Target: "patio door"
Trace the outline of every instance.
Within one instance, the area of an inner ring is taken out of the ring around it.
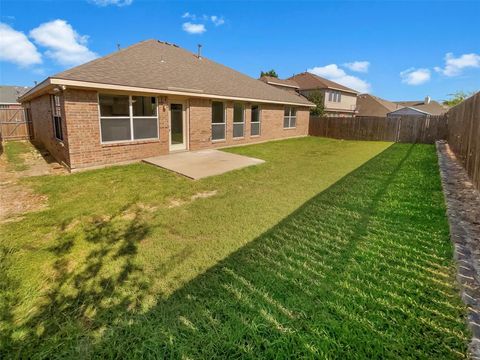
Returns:
[[[181,102],[171,102],[170,105],[170,151],[186,150],[186,145],[187,141],[186,136],[186,127],[185,104]]]

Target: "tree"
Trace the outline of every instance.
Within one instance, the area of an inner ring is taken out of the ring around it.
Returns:
[[[271,69],[271,70],[264,72],[265,71],[261,71],[260,77],[267,76],[278,78],[278,75],[274,69]]]
[[[316,105],[316,107],[315,108],[311,108],[310,113],[311,115],[316,116],[323,116],[325,112],[324,99],[324,97],[322,93],[318,90],[313,90],[307,97],[308,100]]]
[[[452,107],[462,102],[467,98],[473,95],[476,92],[470,92],[458,91],[452,94],[449,94],[450,99],[444,100],[442,104]]]

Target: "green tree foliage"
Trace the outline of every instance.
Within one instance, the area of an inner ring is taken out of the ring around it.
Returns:
[[[475,91],[470,92],[458,91],[452,94],[449,94],[450,99],[444,100],[442,104],[452,107],[460,103],[475,93]]]
[[[310,102],[314,103],[316,106],[315,108],[311,108],[310,113],[311,115],[316,116],[323,116],[325,112],[324,102],[324,98],[322,93],[318,90],[314,90],[316,91],[311,92],[307,98]]]
[[[261,71],[260,77],[267,76],[278,78],[278,75],[274,69],[271,69],[271,70],[264,72],[265,71]]]

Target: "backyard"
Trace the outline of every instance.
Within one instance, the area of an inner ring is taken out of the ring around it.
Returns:
[[[18,182],[48,200],[43,208],[0,223],[0,358],[178,358],[189,359],[236,358],[465,358],[469,336],[465,320],[466,309],[460,299],[434,145],[395,144],[384,142],[343,141],[323,138],[307,137],[234,148],[224,150],[265,160],[263,164],[196,181],[141,163],[65,175],[25,177]],[[9,172],[25,169],[18,150],[7,148],[15,143],[7,143],[3,156],[9,155]]]

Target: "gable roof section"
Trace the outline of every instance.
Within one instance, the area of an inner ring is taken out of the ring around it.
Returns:
[[[2,86],[4,85],[0,86],[0,104],[17,104],[19,103],[18,98],[19,97],[29,90],[29,88],[27,87],[15,86]]]
[[[281,86],[290,88],[297,89],[299,88],[298,84],[295,81],[286,79],[281,79],[269,76],[263,76],[258,80],[260,80],[268,84],[273,85]]]
[[[358,94],[358,92],[354,90],[342,85],[332,81],[308,72],[305,72],[298,74],[291,77],[287,80],[292,80],[296,82],[299,86],[300,90],[304,90],[325,89],[325,88],[343,91]]]
[[[372,95],[370,94],[360,94],[357,98],[357,116],[372,116],[385,117],[389,113],[399,109],[404,106],[388,101]]]
[[[314,106],[309,101],[299,95],[276,88],[206,58],[199,58],[194,54],[175,45],[155,40],[146,40],[106,56],[62,72],[51,77],[51,83],[59,84],[63,82],[67,85],[89,86],[80,82],[100,84],[107,84],[109,89],[117,85],[119,89],[136,88],[142,91],[154,90],[160,94],[162,90],[167,94],[185,94],[193,96],[226,99],[293,104],[305,106]]]
[[[431,115],[440,115],[446,112],[447,110],[446,108],[436,101],[432,100],[428,103],[424,103],[426,102],[419,100],[421,101],[401,101],[395,102],[395,103],[405,107],[409,107],[410,108],[419,110],[421,112]]]
[[[408,114],[412,112],[417,113],[419,114],[417,115],[424,115],[422,116],[432,115],[415,107],[408,106],[404,106],[394,111],[388,113],[387,115],[394,115],[398,114],[402,115],[402,113],[410,115],[415,115],[413,114]]]

